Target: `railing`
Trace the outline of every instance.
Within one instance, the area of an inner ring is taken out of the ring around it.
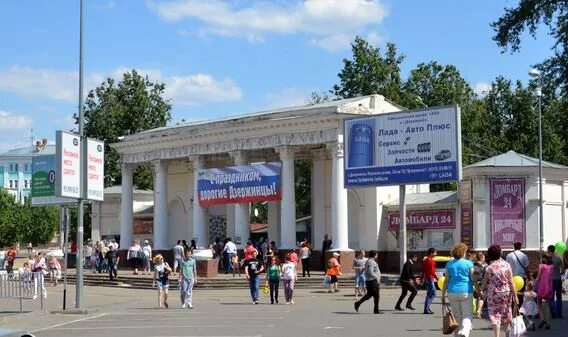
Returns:
[[[20,312],[23,312],[23,299],[35,299],[39,296],[41,308],[43,311],[43,302],[45,287],[45,275],[41,272],[26,272],[20,273],[16,271],[12,273],[4,273],[0,274],[0,299],[19,299]]]

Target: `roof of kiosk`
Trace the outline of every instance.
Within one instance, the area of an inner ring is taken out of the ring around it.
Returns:
[[[518,153],[512,150],[510,151],[481,161],[468,166],[465,168],[486,167],[534,167],[538,166],[538,159],[521,154]],[[546,161],[542,161],[543,168],[544,167],[559,169],[568,169],[568,167],[558,164]]]

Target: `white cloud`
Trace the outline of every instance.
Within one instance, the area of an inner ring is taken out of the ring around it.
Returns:
[[[488,93],[491,88],[491,85],[487,83],[481,82],[474,85],[473,91],[479,96],[484,96]]]
[[[76,130],[79,128],[78,127],[75,123],[75,118],[74,120],[73,115],[69,115],[62,118],[54,120],[53,123],[54,126],[61,130],[68,131],[72,130]]]
[[[33,122],[31,118],[23,115],[15,115],[6,111],[0,110],[0,128],[3,132],[7,131],[11,131],[22,130],[30,128]]]
[[[274,3],[263,1],[247,1],[227,2],[219,0],[179,0],[167,1],[147,0],[148,7],[168,22],[177,22],[188,18],[200,20],[205,26],[198,31],[203,34],[244,37],[250,41],[262,41],[264,35],[268,33],[279,34],[304,34],[315,35],[310,44],[331,50],[336,50],[339,41],[344,42],[347,36],[350,42],[355,34],[364,34],[368,27],[377,25],[388,15],[386,7],[382,4],[382,0],[306,0],[282,1]],[[350,48],[348,43],[344,48]],[[186,34],[186,30],[180,30]]]
[[[36,69],[28,67],[13,66],[5,69],[0,69],[0,91],[10,92],[24,97],[35,98],[46,98],[59,101],[74,102],[78,100],[78,72],[47,69]],[[217,79],[211,75],[199,73],[190,75],[182,75],[164,76],[159,70],[149,69],[136,69],[139,73],[146,75],[153,81],[166,83],[166,97],[171,98],[173,104],[186,105],[192,105],[212,102],[235,101],[242,98],[242,90],[231,78]],[[120,80],[124,72],[128,71],[133,68],[119,67],[107,74],[95,73],[85,76],[85,91],[91,90],[104,81],[107,76]]]

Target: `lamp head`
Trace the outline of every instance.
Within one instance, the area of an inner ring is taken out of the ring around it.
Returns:
[[[535,68],[531,69],[530,70],[528,74],[532,77],[537,78],[541,76],[541,72],[537,69],[533,69]]]

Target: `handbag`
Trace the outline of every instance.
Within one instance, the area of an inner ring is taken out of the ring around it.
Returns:
[[[456,329],[460,326],[459,325],[456,320],[448,304],[444,303],[442,305],[443,327],[443,334],[447,335],[453,333],[455,329]]]
[[[511,323],[509,337],[519,337],[523,335],[526,331],[526,326],[523,317],[519,312],[518,306],[516,305],[515,304],[513,315],[514,313],[514,317]]]

